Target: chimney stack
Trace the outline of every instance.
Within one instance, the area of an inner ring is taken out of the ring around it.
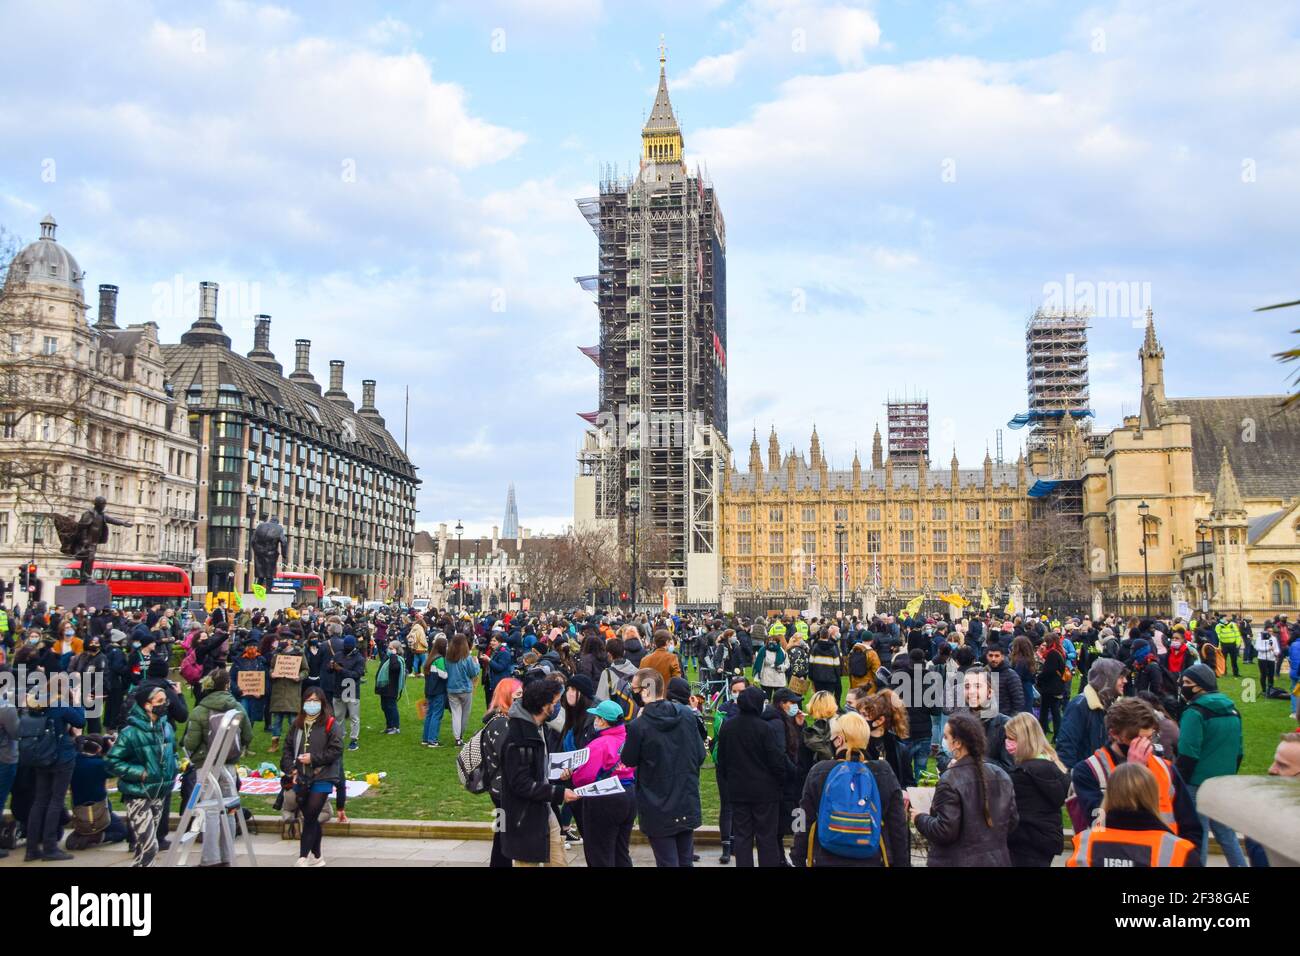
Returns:
[[[117,301],[119,289],[116,285],[102,284],[99,287],[99,305],[96,322],[94,328],[104,330],[117,329],[116,317]]]
[[[325,394],[326,398],[351,412],[354,407],[343,387],[343,380],[345,364],[343,360],[330,360],[330,384],[329,389]]]
[[[217,320],[218,284],[214,282],[200,282],[199,287],[200,297],[199,314],[192,326],[181,338],[182,344],[191,346],[218,345],[229,350],[232,343]]]
[[[279,376],[283,376],[283,368],[277,360],[270,348],[270,334],[271,316],[264,314],[254,315],[255,322],[254,349],[248,353],[248,358],[258,365],[263,367]]]
[[[295,369],[289,376],[290,380],[310,391],[320,394],[320,387],[312,375],[309,367],[311,339],[296,339],[295,344]]]
[[[375,407],[375,398],[376,380],[362,380],[362,403],[358,411],[359,415],[377,423],[380,427],[384,427],[384,420]]]

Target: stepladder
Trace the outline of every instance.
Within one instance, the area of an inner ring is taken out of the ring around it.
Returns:
[[[164,861],[165,866],[186,866],[201,833],[203,840],[201,863],[207,865],[236,865],[236,849],[241,846],[249,866],[257,866],[256,856],[235,783],[235,770],[225,762],[232,748],[238,748],[240,721],[247,719],[240,708],[211,716],[209,724],[209,744],[205,759],[196,772],[195,785],[181,817],[175,837]]]

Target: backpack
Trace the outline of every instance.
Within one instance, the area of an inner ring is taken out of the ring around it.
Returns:
[[[39,714],[28,711],[20,716],[18,737],[20,766],[36,769],[48,769],[57,762],[59,739],[54,727],[52,716],[47,713]]]
[[[865,652],[858,650],[852,650],[849,656],[849,671],[850,675],[856,678],[863,678],[868,676],[868,660]]]
[[[458,754],[456,760],[457,773],[461,784],[470,794],[485,794],[489,787],[485,763],[485,735],[488,725],[486,724],[472,735]]]
[[[815,826],[818,843],[824,851],[838,856],[856,859],[870,859],[880,854],[888,866],[887,854],[882,842],[883,820],[879,790],[873,772],[864,761],[844,761],[836,764],[825,779]],[[812,845],[810,840],[809,858],[811,863]]]
[[[184,641],[186,652],[179,669],[183,679],[192,684],[196,683],[202,679],[203,673],[201,664],[196,660],[197,631]]]
[[[809,671],[810,654],[806,648],[801,645],[790,649],[788,656],[791,664],[790,675],[796,678],[807,678]]]
[[[623,710],[625,720],[632,720],[639,713],[640,705],[631,691],[630,680],[624,679],[611,679],[609,699],[620,705]]]

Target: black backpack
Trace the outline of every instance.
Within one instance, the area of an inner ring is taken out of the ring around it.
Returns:
[[[48,713],[35,713],[26,710],[20,717],[18,738],[19,748],[19,766],[34,769],[48,769],[56,764],[58,755],[59,737],[55,730],[52,716]]]
[[[852,650],[849,656],[849,669],[850,675],[856,678],[862,678],[868,676],[868,658],[866,652],[859,650]]]

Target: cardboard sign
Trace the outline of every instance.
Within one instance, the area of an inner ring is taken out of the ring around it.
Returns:
[[[275,657],[272,672],[272,677],[278,679],[283,678],[298,680],[301,669],[303,658],[299,656],[279,654]]]
[[[237,675],[237,685],[241,696],[255,697],[261,697],[265,695],[265,671],[240,671]]]

